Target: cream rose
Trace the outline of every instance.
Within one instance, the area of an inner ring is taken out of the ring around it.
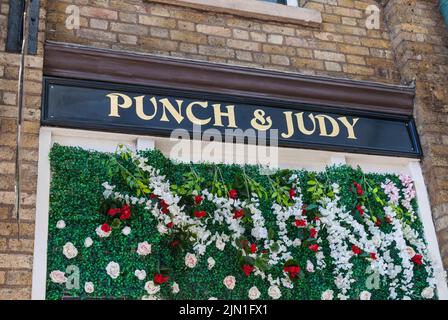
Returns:
[[[52,282],[55,283],[61,284],[66,282],[67,280],[66,276],[65,278],[65,273],[59,270],[55,270],[50,273],[50,277]]]
[[[162,224],[158,224],[157,229],[160,234],[166,234],[168,232],[168,228],[164,225]]]
[[[208,265],[208,269],[211,270],[214,266],[216,262],[212,257],[210,257],[207,259]]]
[[[63,247],[63,252],[64,256],[68,259],[72,259],[76,257],[78,253],[78,251],[74,245],[70,242],[67,242]]]
[[[323,292],[321,296],[321,300],[333,300],[333,291],[331,290],[327,290]]]
[[[259,290],[256,286],[254,286],[249,289],[248,296],[251,300],[255,300],[259,298],[261,294]]]
[[[416,254],[415,250],[412,247],[408,246],[405,250],[408,255],[410,259],[414,257]]]
[[[66,226],[66,224],[64,220],[59,220],[58,222],[57,220],[56,227],[56,228],[61,229],[65,228]]]
[[[135,272],[134,273],[137,278],[142,281],[143,280],[146,278],[146,271],[144,270],[135,270]]]
[[[87,237],[84,242],[84,246],[87,248],[91,247],[93,245],[93,241],[92,238],[88,237]]]
[[[122,230],[121,233],[126,236],[128,236],[131,232],[131,228],[129,226],[125,226]]]
[[[111,263],[110,261],[106,268],[107,273],[112,279],[116,279],[119,275],[120,271],[120,267],[118,263],[112,261]]]
[[[89,294],[94,292],[94,284],[91,282],[85,282],[84,289],[86,293],[90,293]]]
[[[360,294],[360,300],[370,300],[371,298],[371,293],[367,291],[362,291]]]
[[[224,278],[223,283],[226,287],[227,289],[232,290],[234,289],[236,282],[236,280],[234,276],[228,276]]]
[[[144,288],[147,292],[149,295],[153,295],[157,294],[160,290],[160,286],[156,285],[155,285],[153,281],[148,281],[147,283],[146,281]]]
[[[146,241],[138,244],[137,253],[142,256],[147,256],[145,255],[151,254],[151,244],[150,244]]]
[[[187,253],[185,257],[185,265],[190,268],[194,268],[195,267],[197,263],[197,259],[195,255],[196,254],[188,253]]]
[[[313,273],[315,271],[313,263],[309,260],[307,260],[306,269],[308,272]]]
[[[430,287],[427,287],[422,291],[421,296],[426,299],[432,299],[434,296],[434,289]]]
[[[281,292],[279,287],[275,285],[273,285],[268,288],[268,295],[273,299],[279,299],[281,296]]]
[[[215,297],[211,297],[207,300],[219,300]]]
[[[174,281],[171,287],[172,289],[172,293],[175,294],[179,293],[180,289],[178,284],[175,282]]]
[[[221,237],[217,239],[215,245],[216,243],[216,248],[220,250],[221,251],[223,251],[226,245],[226,244]]]

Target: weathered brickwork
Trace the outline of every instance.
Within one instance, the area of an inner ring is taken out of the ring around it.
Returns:
[[[48,19],[47,40],[76,43],[120,50],[127,50],[204,60],[225,63],[311,74],[321,74],[339,77],[372,80],[389,83],[399,83],[399,75],[395,67],[387,28],[382,24],[380,30],[369,30],[365,27],[366,17],[365,10],[368,5],[377,3],[373,0],[356,1],[350,0],[320,0],[308,1],[306,7],[322,11],[323,19],[322,27],[314,28],[287,24],[273,23],[229,15],[158,4],[140,0],[119,0],[97,1],[75,0],[49,0],[48,5]],[[79,30],[68,30],[63,23],[67,19],[66,8],[72,4],[79,5],[81,17]]]
[[[433,216],[445,267],[448,267],[448,125],[448,86],[448,33],[438,10],[437,1],[395,0],[390,0],[385,9],[387,22],[390,27],[392,44],[396,55],[397,65],[404,81],[416,80],[415,116],[424,152],[423,169],[432,206]]]
[[[168,5],[155,4],[147,0],[41,0],[38,55],[26,58],[25,83],[25,121],[23,131],[23,156],[22,213],[19,229],[14,212],[14,184],[17,106],[17,87],[20,55],[5,52],[6,30],[9,1],[2,0],[0,10],[0,272],[0,299],[28,299],[31,295],[31,287],[37,171],[38,139],[42,82],[42,64],[44,52],[44,40],[81,44],[95,47],[163,55],[307,74],[348,78],[395,84],[416,81],[417,94],[415,105],[415,115],[425,155],[423,166],[444,263],[448,268],[448,128],[448,90],[446,86],[448,74],[448,34],[438,11],[436,0],[384,0],[380,6],[376,0],[309,0],[305,7],[321,10],[323,21],[319,27],[310,27],[277,23]],[[365,25],[367,15],[364,10],[372,3],[381,7],[381,22],[379,30],[368,30]],[[80,29],[67,28],[67,8],[74,4],[80,11]]]
[[[0,9],[0,166],[0,299],[29,299],[31,295],[32,261],[33,256],[36,184],[37,179],[38,141],[42,79],[43,53],[43,41],[45,34],[45,1],[41,1],[38,55],[26,57],[25,63],[24,86],[25,90],[24,111],[24,121],[22,131],[22,189],[22,209],[19,226],[14,210],[15,192],[15,160],[17,128],[17,95],[20,59],[20,55],[5,52],[6,28],[9,8],[8,1],[2,1]]]

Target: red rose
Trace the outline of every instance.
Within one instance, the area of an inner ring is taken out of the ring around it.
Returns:
[[[285,266],[284,269],[285,272],[289,273],[289,275],[293,278],[295,278],[300,271],[300,267],[298,266]]]
[[[161,274],[155,274],[153,279],[154,283],[160,285],[166,282],[166,280],[167,282],[169,278],[168,276],[164,276]]]
[[[377,219],[375,223],[375,224],[377,227],[381,226],[382,223],[380,219]]]
[[[170,207],[169,206],[165,201],[166,200],[161,200],[160,203],[161,207],[166,208]]]
[[[203,197],[199,195],[198,195],[194,197],[194,200],[195,204],[199,204],[203,201]]]
[[[376,260],[377,259],[376,254],[377,253],[370,253],[370,257],[372,260]]]
[[[295,225],[298,227],[305,227],[307,223],[306,224],[306,220],[302,219],[296,219],[295,221]]]
[[[291,188],[289,191],[289,195],[291,199],[292,198],[296,195],[296,189]]]
[[[110,232],[111,231],[111,227],[106,223],[105,223],[101,226],[101,230],[106,233]]]
[[[415,254],[412,258],[411,260],[416,264],[418,265],[422,265],[423,263],[422,258],[423,260],[423,256],[419,254]]]
[[[161,210],[163,214],[168,214],[169,213],[169,209],[167,208],[162,208],[162,210]]]
[[[177,240],[173,240],[170,245],[174,248],[175,246],[176,248],[179,243],[179,241]]]
[[[206,212],[204,211],[195,211],[194,214],[195,217],[200,219],[201,218],[205,217],[206,216]]]
[[[244,273],[247,277],[251,274],[254,269],[254,266],[248,264],[244,264],[242,267]]]
[[[309,246],[309,249],[314,252],[317,252],[319,249],[319,245],[317,244],[313,244]]]
[[[357,204],[356,209],[361,216],[364,214],[364,211],[360,204]]]
[[[358,247],[356,245],[352,245],[352,250],[354,253],[354,254],[358,255],[362,253],[362,250]]]
[[[250,249],[251,253],[256,253],[257,249],[257,248],[256,244],[251,244]]]
[[[149,198],[152,199],[156,199],[157,197],[154,193],[150,193]]]
[[[268,250],[264,249],[266,250],[262,250],[261,253],[263,254],[267,254],[268,252]]]
[[[319,221],[320,220],[318,216],[315,216],[314,219],[314,221]]]
[[[244,210],[242,209],[238,210],[235,210],[234,214],[234,218],[236,219],[240,218],[244,216]]]
[[[236,190],[234,189],[230,190],[228,193],[229,197],[233,199],[237,199],[238,198],[238,194]]]
[[[172,228],[174,226],[173,222],[169,222],[166,226],[168,227],[166,228]]]
[[[315,238],[317,234],[317,230],[315,228],[311,228],[310,231],[310,236],[311,238]]]
[[[126,204],[121,208],[121,211],[120,220],[125,220],[129,219],[131,215],[131,211],[129,206],[130,205]]]
[[[363,195],[363,191],[361,185],[355,182],[353,183],[357,191],[358,196],[359,195]]]
[[[114,216],[122,210],[119,208],[110,208],[107,213],[110,216]]]

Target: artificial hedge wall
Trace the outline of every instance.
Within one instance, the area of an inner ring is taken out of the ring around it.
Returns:
[[[107,214],[107,210],[121,205],[105,200],[103,182],[116,186],[114,190],[126,194],[138,194],[138,198],[148,199],[156,205],[160,200],[144,187],[138,186],[121,171],[133,172],[133,160],[127,156],[89,151],[77,148],[54,145],[50,154],[51,178],[48,249],[47,299],[59,299],[63,297],[140,299],[149,296],[144,284],[153,278],[154,274],[163,274],[168,280],[160,286],[157,297],[165,299],[248,299],[248,290],[255,286],[260,293],[259,299],[271,299],[269,281],[252,273],[247,277],[243,271],[241,259],[245,259],[229,241],[222,251],[213,244],[207,246],[205,254],[199,255],[197,264],[193,269],[185,266],[185,254],[195,250],[189,241],[179,237],[174,228],[167,235],[157,232],[160,221],[142,204],[130,204],[130,218],[121,221]],[[291,206],[289,197],[292,186],[289,177],[295,172],[299,184],[294,186],[294,192],[301,193],[303,205],[302,213],[310,225],[319,219],[326,219],[320,215],[321,197],[334,197],[333,192],[337,186],[340,207],[344,207],[360,223],[366,226],[366,221],[374,221],[377,228],[386,234],[392,229],[385,211],[387,196],[381,185],[388,179],[399,188],[399,198],[404,198],[404,186],[397,175],[364,174],[361,170],[347,166],[329,167],[322,172],[280,170],[272,176],[261,175],[255,166],[199,164],[175,164],[157,151],[147,151],[140,154],[147,159],[149,165],[159,170],[171,184],[175,194],[183,194],[180,203],[193,220],[198,209],[208,214],[201,220],[212,233],[229,233],[228,226],[211,221],[217,206],[206,198],[198,205],[188,190],[195,189],[222,190],[221,197],[227,197],[226,190],[235,190],[241,199],[250,198],[244,177],[250,177],[251,188],[260,193],[260,208],[271,239],[277,239],[278,227],[272,208],[274,201],[285,207]],[[279,278],[285,278],[285,264],[300,266],[299,274],[288,278],[293,285],[291,289],[278,284],[282,299],[321,299],[324,292],[333,291],[335,300],[340,289],[335,282],[334,265],[325,224],[320,224],[318,236],[325,267],[318,269],[316,263],[316,252],[309,249],[315,239],[298,229],[293,217],[287,224],[288,235],[301,238],[301,245],[288,247],[293,259],[270,267],[266,273]],[[346,295],[349,299],[358,299],[363,292],[370,292],[370,299],[390,299],[391,278],[366,271],[373,262],[369,251],[350,257],[353,281]],[[423,262],[413,263],[412,289],[405,294],[400,292],[396,298],[422,299],[422,292],[432,285],[427,281],[431,276],[430,262],[423,256]],[[408,209],[399,203],[393,207],[402,224],[407,224],[423,239],[423,232],[420,219],[412,219]],[[274,248],[266,249],[263,242],[250,235],[251,222],[248,210],[241,223],[249,228],[244,237],[247,244],[256,243],[257,254],[266,258]],[[74,274],[68,266],[77,266],[80,276],[71,287],[64,283],[57,283],[48,275],[55,270],[63,271],[67,279]],[[111,260],[120,264],[120,275],[114,279],[105,271]],[[151,255],[136,255],[137,244],[146,241],[152,246]],[[94,231],[106,222],[113,227],[110,236],[102,238]],[[77,250],[76,256],[69,259],[63,254],[63,246],[70,241]],[[400,251],[391,249],[389,253],[396,266],[401,264]],[[232,291],[222,283],[228,275],[234,276],[236,283]],[[142,281],[136,277],[135,270],[145,270],[147,277]],[[87,293],[84,284],[91,281],[95,288]],[[124,235],[121,231],[125,225],[131,228],[130,235]],[[416,199],[411,200],[411,211],[417,211]],[[209,256],[217,262],[209,271]],[[307,271],[308,261],[313,261],[314,271]],[[173,294],[172,283],[178,283],[179,291]],[[90,236],[93,245],[86,247],[85,241]],[[242,246],[241,252],[250,252]],[[347,243],[349,250],[354,247]],[[397,278],[404,277],[402,272]],[[379,279],[375,285],[375,276]],[[437,298],[430,294],[428,298]]]

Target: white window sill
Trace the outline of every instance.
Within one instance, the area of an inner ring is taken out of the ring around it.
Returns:
[[[282,5],[254,0],[146,0],[146,2],[152,2],[161,3],[211,11],[215,12],[231,14],[251,18],[256,18],[262,20],[310,26],[319,26],[322,22],[321,12],[317,10],[305,8]]]

